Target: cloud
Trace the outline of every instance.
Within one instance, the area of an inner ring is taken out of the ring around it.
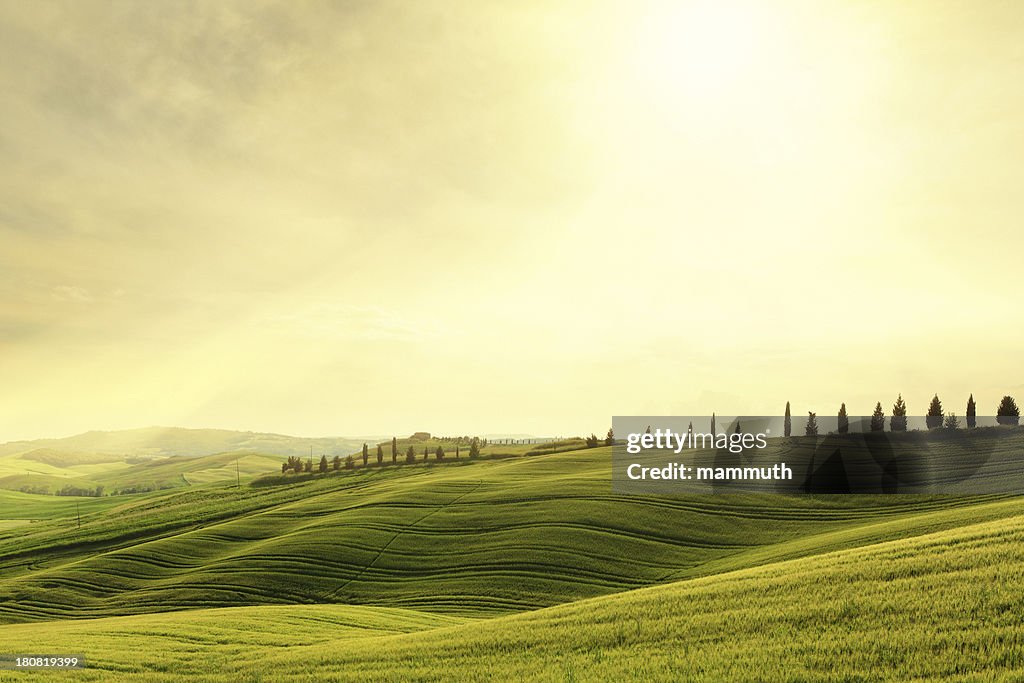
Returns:
[[[437,327],[428,322],[410,319],[379,307],[320,302],[298,311],[274,316],[269,320],[270,326],[278,332],[290,333],[307,338],[343,340],[386,341],[413,341],[437,335]]]
[[[63,302],[92,303],[96,300],[88,290],[82,287],[71,285],[62,285],[54,287],[50,292],[55,300]]]

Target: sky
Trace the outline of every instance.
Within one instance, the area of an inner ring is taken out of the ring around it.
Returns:
[[[529,433],[539,435],[603,433],[614,415],[772,414],[791,401],[795,412],[866,414],[904,394],[911,413],[923,413],[934,392],[959,415],[971,391],[989,415],[1004,393],[1024,394],[1020,349],[1024,131],[1024,4],[1013,2],[704,1],[680,2],[129,2],[0,0],[0,441],[154,425],[227,428],[309,435]]]

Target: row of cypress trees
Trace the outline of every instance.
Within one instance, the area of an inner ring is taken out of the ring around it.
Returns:
[[[936,393],[931,401],[928,412],[925,417],[927,429],[957,429],[961,426],[958,417],[953,413],[945,414],[940,399]],[[996,412],[996,419],[1000,425],[1019,425],[1020,411],[1013,397],[1006,394],[1001,400]],[[890,431],[897,432],[907,431],[907,406],[900,393],[893,407],[890,422]],[[885,431],[885,415],[881,403],[877,402],[870,421],[870,430],[874,432]],[[966,404],[966,425],[969,430],[977,427],[976,414],[976,403],[971,393]],[[849,433],[849,417],[844,403],[842,403],[837,416],[837,433]],[[817,414],[809,411],[805,431],[805,435],[812,436],[818,435]],[[791,436],[792,426],[790,403],[787,401],[784,419],[784,433],[786,437]]]
[[[314,465],[312,458],[305,460],[295,456],[289,456],[286,462],[282,463],[282,474],[289,472],[302,473],[337,471],[341,469],[354,469],[356,465],[355,459],[351,454],[342,460],[341,456],[334,456],[333,461],[328,461],[327,456],[322,454],[318,467]],[[473,460],[480,456],[481,440],[474,436],[469,442],[469,450],[468,457]],[[391,465],[399,465],[397,438],[393,437],[391,441],[390,455]],[[410,444],[406,452],[404,462],[409,464],[417,462],[416,448]],[[386,465],[383,444],[377,444],[376,451],[376,465],[381,466]],[[361,452],[362,466],[369,466],[369,446],[364,442]],[[445,460],[446,453],[442,445],[438,444],[433,452],[436,461]],[[455,443],[454,458],[459,459],[462,445]],[[431,453],[428,446],[424,446],[423,460],[428,460]]]

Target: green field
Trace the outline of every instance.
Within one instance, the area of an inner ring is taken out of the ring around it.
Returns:
[[[108,432],[91,432],[60,439],[43,439],[0,444],[0,490],[27,491],[55,494],[65,486],[93,489],[101,485],[105,493],[148,491],[251,478],[275,470],[284,456],[316,454],[345,455],[355,452],[363,442],[346,438],[303,438],[274,434],[208,429],[153,428]],[[0,523],[5,518],[0,507]]]
[[[924,535],[568,604],[524,614],[460,624],[458,619],[401,610],[340,606],[250,607],[69,622],[47,622],[3,627],[7,648],[28,651],[44,643],[63,652],[88,653],[91,670],[79,672],[75,678],[95,681],[141,674],[147,680],[171,681],[186,674],[216,681],[298,680],[484,680],[509,676],[532,680],[934,680],[1018,680],[1024,673],[1024,583],[1020,551],[1024,538],[1024,516],[1020,506],[1012,517]],[[46,674],[19,674],[18,680],[47,679]]]
[[[892,680],[1021,672],[1022,552],[1024,498],[996,497],[733,494],[681,498],[613,495],[610,488],[610,448],[527,456],[533,446],[489,447],[481,460],[364,468],[316,476],[283,477],[270,461],[271,477],[237,487],[232,480],[193,481],[187,488],[136,496],[75,499],[0,492],[0,511],[17,509],[30,523],[0,528],[0,635],[6,650],[85,654],[91,668],[75,676],[104,681],[119,673],[164,681],[184,672],[222,680],[314,679],[319,671],[349,679],[485,679],[504,671],[544,680],[708,677],[829,679],[837,661],[836,680],[872,679],[886,665]],[[190,478],[189,459],[171,460],[156,466]]]

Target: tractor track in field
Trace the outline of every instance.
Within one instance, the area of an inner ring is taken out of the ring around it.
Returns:
[[[396,532],[379,550],[370,562],[366,564],[360,572],[333,591],[331,593],[332,597],[336,596],[349,585],[358,579],[376,564],[376,563],[396,540],[405,533],[405,528]],[[478,480],[475,486],[471,489],[461,494],[444,504],[435,508],[410,524],[407,528],[412,528],[440,511],[448,508],[472,493],[476,492],[484,484],[483,480]]]

